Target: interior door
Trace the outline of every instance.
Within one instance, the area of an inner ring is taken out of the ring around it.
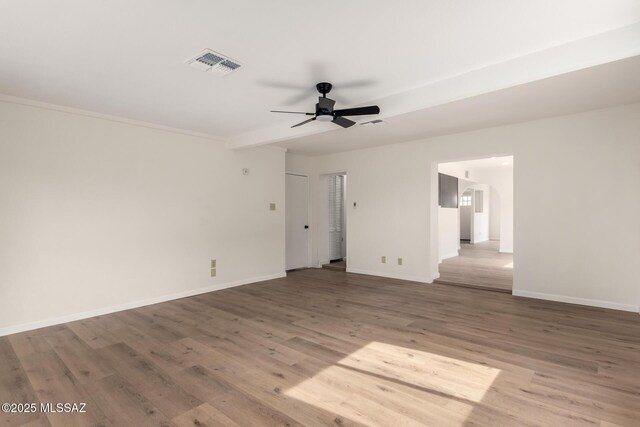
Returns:
[[[309,241],[308,216],[309,192],[308,177],[294,174],[286,174],[286,207],[285,211],[286,231],[286,270],[309,267],[308,245]]]
[[[473,221],[474,214],[473,213],[473,190],[466,190],[463,194],[460,201],[460,240],[465,240],[472,241],[472,230],[471,225]]]

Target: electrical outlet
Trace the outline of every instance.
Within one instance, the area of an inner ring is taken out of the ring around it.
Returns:
[[[271,211],[275,211],[276,209],[276,204],[274,203],[270,203],[270,209]]]
[[[381,256],[381,263],[386,263],[386,256]]]
[[[215,268],[211,268],[211,277],[216,277],[216,270]]]
[[[400,256],[398,259],[398,265],[403,265],[403,260]]]
[[[209,266],[213,269],[215,269],[217,265],[216,259],[211,259],[211,266]]]

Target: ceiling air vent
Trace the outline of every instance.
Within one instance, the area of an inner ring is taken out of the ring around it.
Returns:
[[[376,119],[374,120],[369,121],[361,123],[360,124],[360,125],[367,126],[382,125],[387,123],[384,120],[380,119]]]
[[[240,68],[241,64],[238,62],[221,54],[208,49],[206,49],[198,55],[186,61],[186,64],[194,68],[205,71],[209,71],[224,75],[228,74]]]

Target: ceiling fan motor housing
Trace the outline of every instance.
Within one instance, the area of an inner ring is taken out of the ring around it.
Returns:
[[[321,93],[323,96],[330,92],[332,88],[332,84],[327,82],[321,82],[317,84],[316,87],[319,93]]]

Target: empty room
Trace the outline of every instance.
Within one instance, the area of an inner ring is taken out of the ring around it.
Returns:
[[[635,0],[466,0],[352,1],[2,0],[0,6],[0,426],[576,426],[640,426],[640,4]]]

